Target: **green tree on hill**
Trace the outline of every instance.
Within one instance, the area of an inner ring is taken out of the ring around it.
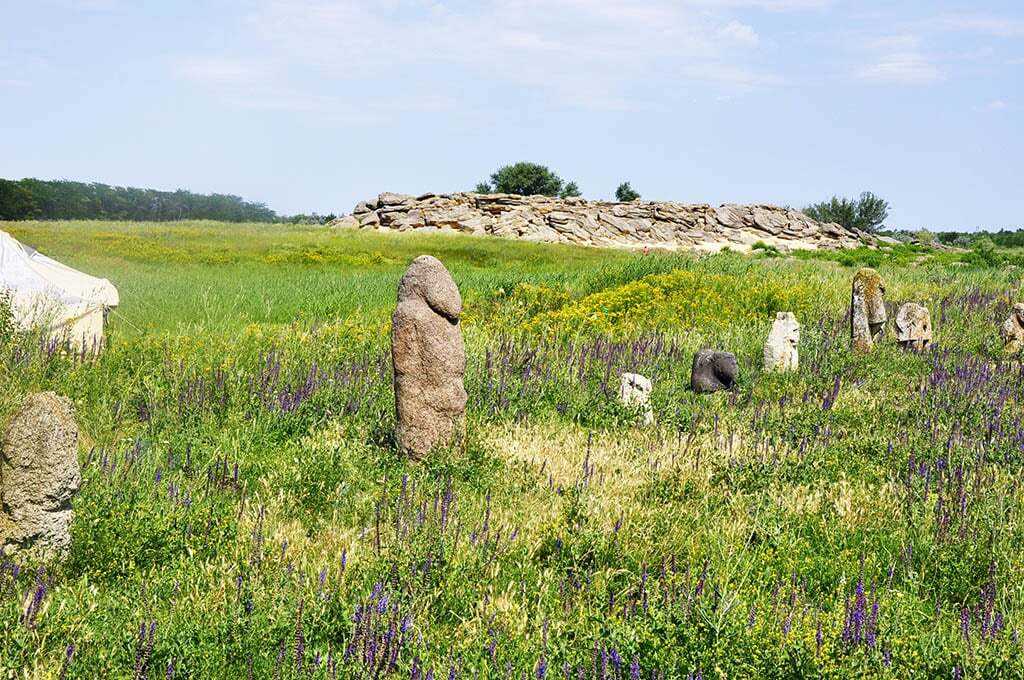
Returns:
[[[503,166],[493,173],[488,181],[479,183],[475,190],[480,193],[503,193],[527,196],[534,195],[569,197],[580,196],[579,188],[574,181],[566,183],[555,173],[545,166],[529,162],[521,162]]]
[[[631,187],[630,183],[627,180],[618,186],[615,193],[616,200],[620,202],[631,202],[639,199],[641,195]]]
[[[863,192],[858,199],[850,199],[833,196],[830,200],[813,204],[803,209],[803,213],[820,222],[834,222],[848,229],[857,229],[868,232],[875,232],[881,227],[888,216],[889,205],[886,201],[870,192]]]

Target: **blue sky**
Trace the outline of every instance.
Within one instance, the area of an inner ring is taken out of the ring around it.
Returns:
[[[693,202],[766,202],[799,206],[829,196],[874,191],[892,203],[889,226],[917,229],[1024,227],[1024,7],[1019,0],[962,2],[802,0],[172,0],[0,0],[0,177],[67,178],[155,188],[233,193],[264,202],[280,212],[348,212],[358,201],[386,190],[413,193],[469,189],[503,163],[526,159],[547,164],[592,198],[610,198],[619,182],[627,180],[647,198]]]

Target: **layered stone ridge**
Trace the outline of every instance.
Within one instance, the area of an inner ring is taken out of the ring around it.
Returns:
[[[862,235],[847,230],[836,224],[822,224],[796,210],[774,206],[726,204],[716,207],[706,204],[640,201],[621,203],[580,199],[465,192],[448,194],[426,194],[418,197],[385,192],[373,200],[358,203],[352,214],[333,221],[333,227],[370,229],[382,231],[450,231],[553,243],[567,243],[590,246],[682,250],[715,251],[727,246],[735,250],[748,251],[758,242],[786,251],[797,249],[839,249],[862,245]]]

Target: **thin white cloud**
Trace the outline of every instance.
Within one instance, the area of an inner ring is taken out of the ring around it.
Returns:
[[[901,33],[899,34],[891,34],[869,37],[861,41],[861,47],[872,50],[884,52],[907,52],[919,50],[924,40],[921,35],[910,33]]]
[[[246,85],[259,82],[264,79],[266,73],[249,62],[243,60],[221,57],[189,57],[176,60],[172,63],[172,70],[175,75],[184,79],[206,84],[225,85]]]
[[[926,30],[952,32],[964,32],[975,33],[999,37],[1011,37],[1024,36],[1024,20],[1010,17],[979,14],[957,13],[944,13],[928,18],[921,22],[922,28]]]
[[[737,43],[745,46],[754,47],[758,45],[759,41],[759,36],[752,26],[733,20],[728,23],[721,31],[722,36]]]
[[[992,111],[1002,111],[1008,108],[1008,105],[1006,101],[1001,99],[997,99],[992,101],[988,105],[988,109]]]
[[[904,83],[908,84],[936,82],[943,79],[944,75],[941,69],[925,54],[914,52],[887,54],[876,61],[857,70],[856,75],[860,79],[883,83]]]
[[[819,10],[831,4],[826,0],[500,0],[455,5],[431,0],[261,0],[238,28],[245,33],[248,53],[228,59],[212,56],[193,56],[177,60],[175,74],[199,82],[252,86],[263,93],[275,89],[283,94],[314,87],[313,80],[327,86],[338,85],[365,94],[398,88],[423,90],[443,98],[466,98],[466,79],[477,82],[476,90],[501,88],[506,97],[544,97],[564,104],[588,108],[639,109],[648,106],[635,92],[656,81],[662,92],[681,92],[692,86],[712,86],[733,93],[781,79],[759,64],[755,52],[761,41],[754,26],[732,15],[742,7],[776,11]]]

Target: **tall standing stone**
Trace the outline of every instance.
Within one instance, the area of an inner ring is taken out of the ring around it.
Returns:
[[[873,269],[863,267],[855,274],[852,287],[851,310],[851,339],[853,350],[860,352],[869,352],[884,336],[887,317],[884,300],[885,287],[879,273]]]
[[[651,380],[642,375],[633,373],[623,373],[620,378],[619,399],[627,407],[637,408],[641,411],[644,424],[649,425],[653,423],[654,418],[650,398],[653,386]]]
[[[933,333],[929,310],[925,307],[909,301],[900,306],[894,321],[897,341],[904,348],[921,351],[930,346],[933,338]]]
[[[70,526],[73,514],[71,502],[80,487],[81,477],[77,454],[78,432],[71,400],[51,392],[31,394],[6,428],[0,453],[0,552],[30,548],[44,555],[65,553],[71,546]]]
[[[463,428],[467,397],[463,382],[466,360],[460,321],[462,302],[458,288],[444,265],[434,257],[424,255],[416,258],[402,277],[398,289],[398,303],[393,316],[391,336],[397,418],[396,438],[399,449],[416,459],[423,458],[433,447],[450,443]]]
[[[1018,303],[1013,306],[1010,316],[1005,320],[1000,329],[1000,334],[1004,344],[1004,352],[1014,354],[1021,352],[1024,347],[1024,303]]]
[[[798,369],[798,346],[800,338],[800,326],[792,312],[778,312],[771,329],[764,348],[764,371],[794,371]]]

